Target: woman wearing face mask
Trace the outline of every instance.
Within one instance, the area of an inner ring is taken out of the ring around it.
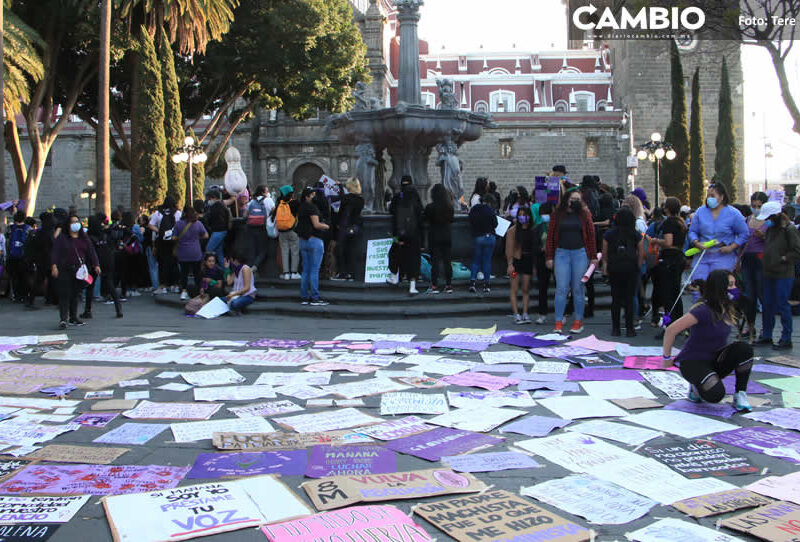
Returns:
[[[681,275],[685,265],[685,259],[683,251],[687,230],[684,220],[680,216],[680,200],[670,196],[664,203],[664,212],[666,216],[661,228],[662,237],[658,239],[650,240],[660,246],[659,262],[654,270],[659,276],[658,282],[662,291],[662,300],[665,311],[671,309],[670,317],[673,322],[683,316],[683,304],[679,297],[681,285]]]
[[[548,230],[553,210],[553,203],[537,204],[536,210],[539,217],[533,229],[533,246],[534,266],[535,264],[538,293],[538,311],[539,315],[535,321],[535,323],[540,325],[545,323],[548,310],[549,293],[548,291],[551,275],[551,271],[546,264],[546,255],[545,251],[547,239]]]
[[[733,270],[736,264],[737,257],[736,253],[737,249],[745,244],[750,236],[748,228],[744,218],[739,211],[729,205],[729,200],[726,187],[720,183],[709,184],[707,195],[706,205],[699,208],[695,214],[688,234],[690,245],[706,253],[696,265],[693,276],[694,279],[705,279],[711,271],[718,269]],[[714,247],[707,249],[702,244],[715,239],[718,244]]]
[[[533,271],[533,257],[534,239],[533,220],[530,207],[524,206],[518,208],[515,222],[506,233],[506,242],[505,251],[507,262],[507,272],[510,278],[510,302],[516,324],[530,324],[531,320],[528,313],[529,301],[530,282]],[[520,281],[522,288],[522,310],[520,311],[517,298]]]
[[[568,293],[571,289],[575,311],[575,319],[569,331],[575,334],[583,331],[582,321],[584,316],[585,294],[582,278],[590,264],[597,264],[597,253],[592,216],[582,199],[580,191],[577,187],[571,187],[563,196],[549,224],[546,248],[546,266],[554,272],[556,277],[555,318],[554,332],[563,331],[563,322]]]
[[[767,226],[763,255],[763,324],[761,336],[754,344],[761,345],[772,345],[775,350],[791,349],[793,325],[789,300],[794,280],[795,263],[800,257],[800,235],[787,216],[782,213],[780,203],[772,201],[762,205],[758,218]],[[779,342],[773,345],[772,338],[776,313],[781,315],[782,330]]]
[[[744,247],[740,263],[744,293],[754,303],[758,300],[763,306],[763,268],[762,261],[767,227],[764,220],[759,220],[758,216],[764,204],[768,202],[768,196],[763,192],[755,192],[751,197],[751,205],[752,215],[746,220],[750,236]]]
[[[76,273],[82,264],[94,270],[96,276],[101,276],[101,271],[96,254],[91,242],[83,231],[78,216],[70,216],[68,234],[61,234],[55,239],[51,254],[51,274],[57,281],[59,300],[60,319],[59,328],[66,329],[68,325],[80,326],[85,325],[78,317],[77,313],[78,299],[80,292],[84,286],[84,281],[76,279]]]
[[[673,366],[671,352],[675,337],[680,333],[688,329],[689,337],[674,362],[679,368],[682,375],[690,384],[689,400],[693,402],[706,401],[718,404],[726,394],[722,379],[734,372],[736,378],[733,405],[740,413],[752,410],[747,398],[746,389],[752,367],[753,348],[745,342],[726,343],[738,317],[731,297],[735,296],[735,279],[729,270],[719,269],[710,272],[702,286],[702,300],[692,307],[688,313],[670,325],[665,332],[663,344],[665,367]]]

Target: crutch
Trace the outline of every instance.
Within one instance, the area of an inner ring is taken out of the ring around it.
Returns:
[[[703,250],[700,255],[697,261],[690,272],[690,273],[686,280],[683,284],[673,305],[662,317],[659,322],[660,326],[666,328],[671,322],[671,313],[681,299],[685,289],[689,285],[696,270],[699,266],[707,250]]]

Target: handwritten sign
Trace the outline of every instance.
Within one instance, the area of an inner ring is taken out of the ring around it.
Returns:
[[[228,408],[227,410],[239,417],[258,416],[270,416],[289,413],[304,410],[302,407],[288,400],[281,401],[266,402],[237,407]]]
[[[487,432],[512,419],[526,414],[526,411],[514,409],[485,406],[471,409],[463,408],[456,409],[427,421],[432,424],[470,431],[483,432]]]
[[[645,446],[641,451],[645,454],[659,461],[688,478],[700,478],[710,476],[722,476],[748,474],[759,472],[759,468],[751,464],[746,458],[730,453],[724,448],[706,440],[696,440],[692,441],[654,446]]]
[[[489,452],[442,457],[441,462],[457,472],[493,472],[514,469],[519,469],[538,468],[543,466],[539,464],[528,455],[516,452]]]
[[[379,474],[397,472],[396,453],[381,446],[372,446],[315,446],[312,450],[305,472],[306,477],[317,478],[335,476]]]
[[[146,443],[154,437],[169,427],[168,424],[128,423],[126,423],[93,440],[92,442],[106,444],[118,444],[141,445]]]
[[[628,539],[634,542],[661,542],[665,540],[674,540],[698,542],[739,542],[739,539],[727,535],[716,530],[673,518],[665,518],[627,535]]]
[[[279,432],[259,433],[246,433],[224,432],[214,433],[212,441],[215,448],[225,450],[275,450],[302,449],[311,446],[325,444],[338,445],[355,444],[373,442],[370,438],[361,434],[348,431],[332,431],[327,432],[296,434]]]
[[[773,457],[777,457],[796,464],[800,464],[800,435],[795,432],[763,427],[742,427],[721,433],[710,436],[713,440],[742,448],[751,451],[762,453]]]
[[[690,516],[698,518],[722,514],[744,508],[752,508],[772,503],[772,500],[749,490],[737,488],[730,490],[677,501],[670,506]]]
[[[171,424],[170,427],[176,442],[192,442],[207,439],[211,439],[215,433],[222,432],[247,432],[260,433],[273,431],[273,427],[268,421],[261,417],[255,416],[224,419],[178,423]]]
[[[365,283],[384,283],[390,274],[388,267],[388,257],[389,251],[394,241],[390,238],[384,239],[368,240],[367,245],[365,272]]]
[[[96,447],[73,445],[48,445],[27,456],[28,459],[65,463],[76,463],[109,464],[120,456],[129,451],[127,448],[103,447]]]
[[[387,448],[406,454],[422,458],[431,461],[438,461],[444,456],[456,455],[483,449],[502,443],[505,439],[478,433],[442,427],[423,433],[394,440],[387,442]]]
[[[123,412],[124,417],[135,419],[174,419],[207,420],[221,408],[222,404],[184,403],[158,403],[145,400],[138,404],[134,409]]]
[[[411,393],[402,392],[400,393],[389,393],[382,395],[380,410],[381,416],[403,414],[442,414],[449,411],[448,403],[444,394],[433,394]]]
[[[57,523],[64,523],[69,521],[83,506],[90,499],[89,495],[82,496],[57,496],[35,497],[7,496],[0,496],[0,522],[4,524]]]
[[[45,465],[39,464],[28,466],[10,479],[0,484],[0,493],[23,494],[70,494],[111,495],[137,492],[175,487],[183,478],[188,471],[189,467],[127,465],[113,466],[81,464],[75,465]]]
[[[800,505],[793,503],[781,501],[763,506],[754,510],[745,512],[722,521],[721,525],[727,528],[754,536],[758,538],[775,542],[793,542],[800,533]]]
[[[800,505],[800,471],[782,476],[771,476],[762,478],[746,487],[747,489],[778,500],[789,501]]]
[[[360,429],[359,432],[373,438],[384,441],[393,440],[420,433],[434,429],[434,426],[427,424],[424,419],[419,418],[415,416],[410,416],[394,420]]]

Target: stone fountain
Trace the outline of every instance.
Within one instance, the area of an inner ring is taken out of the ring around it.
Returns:
[[[395,191],[399,188],[401,177],[410,175],[423,200],[427,202],[429,186],[428,167],[431,151],[435,148],[439,154],[437,162],[440,167],[443,183],[457,200],[462,196],[463,188],[457,151],[462,144],[480,138],[483,128],[493,125],[490,115],[460,109],[453,82],[447,79],[437,81],[441,105],[435,111],[422,105],[418,35],[419,9],[424,0],[395,0],[400,26],[400,55],[397,105],[389,108],[381,107],[380,99],[367,97],[367,86],[359,82],[354,93],[355,105],[351,111],[330,117],[327,128],[336,132],[341,142],[355,145],[358,156],[356,175],[361,181],[366,210],[373,213],[384,211],[382,163],[379,159],[385,149],[391,157],[392,174],[388,184]]]

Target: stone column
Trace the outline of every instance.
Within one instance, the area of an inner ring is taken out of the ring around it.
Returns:
[[[395,0],[395,5],[399,11],[397,17],[400,24],[400,50],[399,67],[398,100],[410,104],[418,105],[422,103],[421,99],[418,32],[417,24],[420,18],[419,9],[424,0]]]

